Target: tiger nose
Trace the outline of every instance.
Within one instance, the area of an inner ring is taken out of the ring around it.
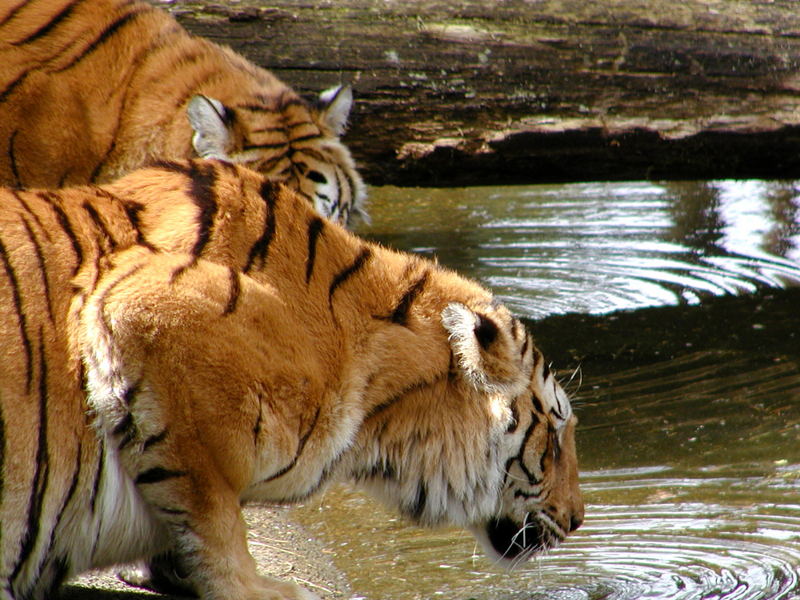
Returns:
[[[584,523],[583,515],[576,514],[571,516],[570,521],[570,527],[569,529],[570,533],[575,531],[577,529]]]

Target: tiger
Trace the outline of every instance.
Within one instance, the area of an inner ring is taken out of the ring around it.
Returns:
[[[365,208],[366,187],[346,146],[341,141],[353,103],[352,88],[338,85],[323,92],[316,101],[306,101],[270,72],[251,63],[228,48],[189,34],[170,14],[140,0],[6,0],[0,7],[0,186],[55,188],[78,184],[110,182],[131,171],[156,161],[197,157],[221,159],[245,165],[286,182],[325,217],[344,224],[368,220]]]
[[[363,487],[420,526],[454,524],[471,531],[493,559],[511,568],[558,544],[584,520],[575,443],[576,418],[569,399],[524,325],[485,288],[426,257],[401,252],[361,238],[319,214],[290,187],[240,165],[213,159],[160,162],[113,182],[60,189],[0,189],[0,436],[2,475],[0,486],[0,600],[50,599],[63,582],[89,569],[143,560],[167,579],[205,600],[306,600],[317,597],[295,583],[261,577],[249,551],[241,507],[247,503],[297,503],[314,495],[336,480]]]

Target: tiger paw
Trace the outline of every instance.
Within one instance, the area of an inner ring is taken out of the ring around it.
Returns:
[[[196,590],[191,586],[186,575],[182,572],[173,556],[169,554],[155,556],[148,562],[143,561],[124,567],[118,571],[117,575],[120,580],[129,585],[145,589],[162,594],[189,597],[198,597]]]
[[[256,600],[320,600],[319,596],[293,583],[289,583],[265,577],[260,577],[264,590],[263,595],[258,595]]]

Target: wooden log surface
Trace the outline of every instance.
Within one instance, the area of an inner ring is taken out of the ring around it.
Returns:
[[[153,2],[170,10],[189,31],[229,46],[270,70],[305,95],[342,82],[354,86],[356,102],[346,139],[369,183],[405,185],[460,185],[655,178],[800,178],[800,3],[796,0],[602,0],[174,0]]]

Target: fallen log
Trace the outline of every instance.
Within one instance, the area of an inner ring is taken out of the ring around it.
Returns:
[[[346,139],[370,184],[458,185],[590,180],[709,178],[800,178],[800,14],[796,0],[686,0],[679,2],[552,0],[241,0],[224,3],[220,0],[153,0],[173,12],[188,30],[232,47],[302,92],[310,94],[340,82],[353,85],[357,102]]]

